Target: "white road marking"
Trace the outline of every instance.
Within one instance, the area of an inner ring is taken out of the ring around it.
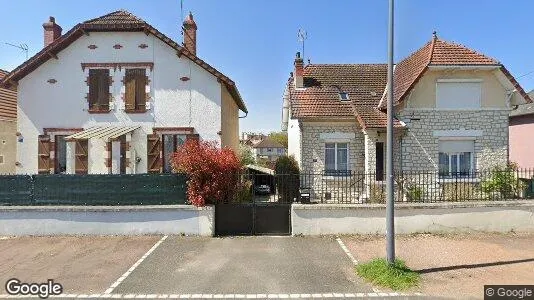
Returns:
[[[157,242],[135,263],[119,278],[106,290],[102,296],[106,297],[110,297],[108,295],[112,293],[114,289],[132,273],[149,255],[169,236],[165,235]]]
[[[345,253],[350,259],[353,263],[355,265],[359,264],[358,263],[358,262],[350,252],[346,246],[345,245],[343,241],[338,237],[337,236],[336,240],[342,249]]]

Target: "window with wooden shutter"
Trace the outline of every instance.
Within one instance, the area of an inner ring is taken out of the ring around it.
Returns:
[[[125,110],[128,112],[144,112],[146,109],[146,88],[147,82],[146,69],[127,69],[125,76],[125,94],[124,98],[125,104]]]
[[[148,173],[160,173],[162,168],[161,151],[161,140],[158,134],[147,135],[147,167]]]
[[[41,174],[49,174],[50,172],[50,136],[48,135],[39,135],[38,140],[38,173]]]
[[[86,140],[76,140],[75,143],[75,173],[78,174],[87,174],[88,172],[88,141]]]
[[[111,82],[109,69],[90,69],[89,72],[88,85],[89,83],[89,96],[88,94],[89,110],[91,112],[105,112],[109,111],[109,104],[110,98],[109,87]]]

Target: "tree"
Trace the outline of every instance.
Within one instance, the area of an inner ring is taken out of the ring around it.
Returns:
[[[185,173],[188,177],[188,182],[187,193],[189,202],[196,206],[203,206],[207,204],[214,204],[227,201],[232,201],[235,197],[239,187],[239,172],[241,168],[240,162],[238,157],[234,151],[228,148],[221,149],[215,142],[188,140],[184,145],[177,150],[173,157],[173,170],[180,173]]]
[[[270,138],[275,141],[279,143],[285,147],[286,149],[288,146],[288,137],[286,132],[271,132],[269,135]]]
[[[276,161],[275,165],[276,183],[280,199],[284,202],[291,202],[299,197],[300,189],[300,170],[297,162],[293,156],[284,156],[279,157]]]
[[[242,144],[240,144],[239,147],[239,159],[242,166],[244,166],[257,163],[256,162],[256,160],[250,146]]]

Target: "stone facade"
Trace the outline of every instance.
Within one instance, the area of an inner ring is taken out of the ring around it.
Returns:
[[[509,110],[483,110],[469,111],[421,110],[412,109],[400,111],[396,116],[406,124],[407,130],[402,140],[402,146],[400,151],[402,171],[436,171],[438,163],[439,138],[433,134],[438,130],[476,130],[481,131],[481,136],[474,136],[474,169],[479,170],[489,169],[497,165],[506,165],[508,158],[508,118]]]
[[[302,154],[301,168],[303,172],[310,173],[321,174],[324,172],[325,158],[325,143],[332,142],[348,142],[348,149],[350,170],[360,172],[364,171],[365,152],[364,145],[364,136],[360,128],[355,121],[353,122],[302,122],[302,146],[301,150]],[[348,139],[322,139],[320,135],[326,133],[331,133],[354,134],[356,138]]]

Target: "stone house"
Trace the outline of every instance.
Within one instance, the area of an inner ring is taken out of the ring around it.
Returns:
[[[234,82],[197,56],[197,25],[191,13],[176,30],[183,30],[184,41],[179,44],[143,20],[126,11],[120,10],[78,24],[64,34],[52,16],[44,25],[44,48],[4,77],[1,83],[5,87],[18,88],[17,161],[16,173],[23,174],[49,173],[110,174],[158,173],[171,171],[170,156],[188,138],[214,141],[224,147],[239,148],[239,111],[246,113],[247,109]]]
[[[442,40],[435,33],[430,41],[395,66],[394,107],[394,166],[395,172],[435,172],[438,179],[462,176],[470,176],[478,170],[506,164],[508,160],[508,115],[516,105],[533,102],[503,65],[496,60],[458,44]],[[380,182],[384,179],[386,143],[386,102],[387,64],[309,64],[305,66],[298,52],[294,62],[294,69],[288,81],[284,92],[282,129],[288,132],[288,154],[295,157],[304,173],[318,174],[322,181],[352,173],[373,173],[365,177],[366,182]]]

